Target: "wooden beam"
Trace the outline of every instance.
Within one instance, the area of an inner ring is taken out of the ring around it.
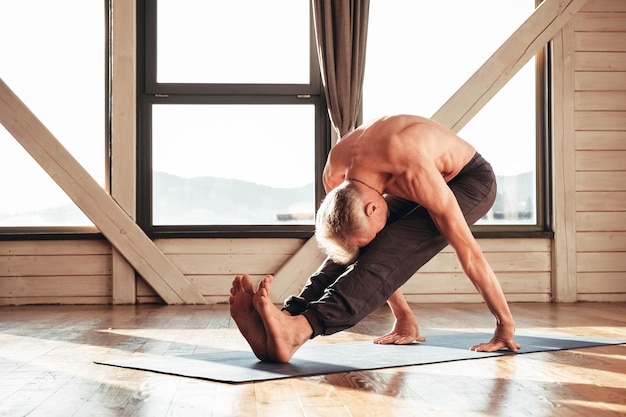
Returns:
[[[552,189],[554,238],[552,253],[552,297],[554,302],[578,302],[577,246],[576,181],[575,104],[574,93],[575,87],[574,48],[573,44],[574,32],[573,22],[569,22],[553,40],[554,69],[553,92],[553,135],[552,162],[555,181]]]
[[[136,5],[134,0],[112,0],[111,7],[113,29],[111,33],[112,54],[111,59],[111,175],[110,194],[134,221],[136,217],[136,82]],[[134,304],[136,300],[136,274],[134,269],[114,247],[112,254],[112,304]]]
[[[6,128],[90,219],[109,241],[144,278],[168,304],[206,304],[206,300],[143,232],[139,227],[115,201],[88,173],[0,78],[0,121]]]
[[[456,132],[460,131],[508,81],[560,31],[586,3],[588,0],[545,0],[535,11],[466,82],[432,117],[436,121]]]
[[[525,22],[513,34],[431,118],[457,133],[524,65],[560,31],[585,4],[588,0],[545,0]],[[310,262],[311,258],[319,255],[314,254],[309,241],[300,251],[296,252],[276,274],[274,282],[278,283],[284,280],[291,280],[292,284],[280,284],[287,288],[294,288],[305,281],[309,275],[315,271]],[[310,265],[309,269],[296,267],[298,265]],[[315,242],[314,236],[311,241]]]

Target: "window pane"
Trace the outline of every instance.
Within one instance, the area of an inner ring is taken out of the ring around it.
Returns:
[[[104,8],[102,2],[78,0],[65,0],[61,3],[44,0],[21,0],[3,2],[0,29],[0,53],[3,80],[63,144],[97,181],[104,185],[104,135],[105,29]],[[0,187],[2,194],[0,201],[0,226],[80,226],[92,224],[56,184],[4,128],[0,126]]]
[[[159,0],[157,14],[157,81],[163,83],[230,83],[309,84],[309,40],[309,2],[305,0],[275,0],[269,1],[245,0]]]
[[[264,225],[294,223],[299,224],[312,224],[315,205],[314,182],[315,178],[314,151],[314,105],[154,105],[153,110],[153,225]]]
[[[534,59],[517,73],[489,103],[460,131],[459,135],[474,145],[478,150],[491,164],[497,176],[498,194],[492,210],[478,224],[536,224],[536,125],[535,102],[536,98],[535,85],[535,64]]]
[[[429,117],[433,115],[527,18],[534,10],[534,0],[512,0],[504,2],[500,0],[443,0],[427,2],[417,2],[413,0],[371,0],[367,58],[364,88],[364,119],[368,120],[390,114],[410,113]],[[475,146],[492,165],[498,178],[499,192],[494,208],[480,223],[536,224],[535,188],[536,136],[535,81],[534,62],[531,62],[515,76],[459,134]]]

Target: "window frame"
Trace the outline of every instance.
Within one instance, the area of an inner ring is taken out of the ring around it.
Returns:
[[[314,232],[314,224],[256,225],[153,225],[152,202],[152,107],[156,104],[209,104],[232,105],[243,104],[274,105],[313,105],[315,109],[314,166],[315,207],[319,206],[324,194],[320,179],[330,146],[330,126],[318,62],[312,11],[309,7],[310,35],[310,79],[308,84],[251,84],[205,83],[157,83],[157,1],[138,0],[138,102],[137,203],[137,223],[151,238],[195,237],[199,238],[206,237],[242,238],[247,237],[279,237],[310,238]]]
[[[551,173],[551,143],[552,143],[550,110],[552,101],[551,76],[552,67],[551,62],[551,48],[549,43],[535,56],[536,123],[535,146],[535,166],[536,172],[535,179],[536,193],[535,200],[536,224],[518,224],[476,225],[472,226],[472,230],[476,237],[483,238],[552,238],[554,234],[551,222],[552,180]]]

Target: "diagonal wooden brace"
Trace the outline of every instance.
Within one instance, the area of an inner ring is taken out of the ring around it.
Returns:
[[[208,304],[202,294],[182,274],[115,201],[88,173],[0,78],[0,121],[5,127],[87,216],[108,240],[163,299],[167,304]]]

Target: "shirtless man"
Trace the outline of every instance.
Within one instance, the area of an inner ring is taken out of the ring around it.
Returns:
[[[318,335],[328,335],[351,327],[387,302],[397,320],[390,333],[373,341],[382,344],[405,344],[422,341],[416,319],[399,288],[424,264],[449,244],[455,251],[465,273],[477,289],[497,322],[492,340],[470,347],[476,351],[518,350],[519,346],[514,340],[515,324],[499,283],[468,226],[485,215],[493,203],[496,194],[495,177],[489,165],[472,146],[447,129],[428,119],[407,115],[383,117],[358,128],[340,140],[330,152],[322,177],[327,195],[317,214],[316,238],[328,257],[318,271],[310,277],[301,294],[288,298],[282,311],[272,304],[269,295],[272,276],[263,277],[255,292],[250,276],[235,276],[229,301],[231,314],[256,356],[262,361],[287,362],[307,340]]]

